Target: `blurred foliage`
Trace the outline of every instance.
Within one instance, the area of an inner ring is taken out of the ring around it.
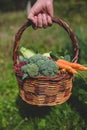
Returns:
[[[20,10],[24,9],[27,3],[27,0],[23,1],[24,0],[19,1],[21,0],[0,0],[0,11],[3,11],[1,12],[6,11]]]
[[[87,9],[86,8],[87,1],[85,0],[67,0],[69,1],[64,0],[60,1],[62,0],[54,0],[55,10],[55,11],[60,9],[61,13],[62,13],[66,15],[67,15],[67,12],[69,15],[69,11],[73,11],[71,10],[78,11],[79,10],[80,11],[79,14],[83,9],[83,8]],[[0,0],[0,11],[3,11],[1,12],[6,11],[14,11],[15,10],[16,11],[25,9],[28,1],[31,1],[31,5],[33,5],[35,1],[36,0],[20,0],[22,1],[18,0]],[[59,12],[58,10],[57,12]],[[67,11],[64,11],[65,10]]]
[[[24,102],[19,96],[19,91],[17,81],[13,72],[13,66],[12,55],[14,37],[17,31],[20,27],[26,20],[26,10],[18,12],[0,13],[0,74],[0,126],[0,130],[55,130],[87,130],[87,72],[80,72],[74,77],[73,84],[72,94],[69,100],[65,103],[61,105],[58,105],[54,107],[38,107],[29,105]],[[37,52],[48,52],[51,50],[53,50],[57,52],[61,55],[62,55],[66,52],[72,56],[72,52],[73,52],[71,41],[68,35],[64,29],[59,26],[55,24],[49,28],[45,29],[42,29],[34,30],[30,26],[24,33],[21,39],[21,44],[26,47]],[[87,5],[85,0],[84,1],[80,0],[77,1],[73,0],[66,1],[64,0],[59,0],[59,2],[55,1],[54,5],[55,7],[55,15],[56,15],[62,18],[68,23],[75,33],[78,39],[79,43],[80,54],[79,55],[79,63],[87,65],[87,54],[86,56],[87,50],[86,52],[87,45],[86,40],[87,42],[87,20],[86,15],[87,17],[86,9]]]

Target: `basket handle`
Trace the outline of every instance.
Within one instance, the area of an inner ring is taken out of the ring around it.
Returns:
[[[70,37],[70,38],[72,41],[74,52],[72,62],[77,62],[78,60],[79,51],[78,42],[76,37],[71,29],[67,24],[67,23],[64,22],[64,21],[57,17],[53,17],[52,20],[53,22],[58,24],[64,28],[68,33]],[[13,58],[14,66],[17,62],[18,56],[19,56],[18,49],[20,42],[20,41],[22,34],[26,28],[32,25],[32,23],[29,19],[27,22],[22,25],[22,26],[18,31],[15,37],[14,45],[13,50]]]

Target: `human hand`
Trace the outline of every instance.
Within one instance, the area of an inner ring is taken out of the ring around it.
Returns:
[[[45,27],[44,28],[48,27],[47,26],[52,24],[53,10],[53,0],[37,0],[36,2],[31,9],[29,15],[28,14],[28,19],[32,21],[36,28],[40,27],[39,28]]]

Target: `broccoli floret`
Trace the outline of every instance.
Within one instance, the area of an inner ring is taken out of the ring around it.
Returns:
[[[55,75],[52,68],[46,67],[42,70],[41,71],[40,73],[45,76],[54,76]]]
[[[53,72],[56,73],[57,73],[59,68],[58,67],[58,66],[54,61],[50,60],[48,64],[49,64],[52,69],[53,67]]]
[[[52,76],[57,74],[58,72],[58,67],[56,63],[54,61],[50,60],[46,60],[42,66],[40,66],[39,70],[40,68],[40,73],[45,76]]]
[[[21,67],[22,72],[26,73],[27,71],[28,65],[27,64]]]
[[[35,65],[37,61],[38,62],[40,60],[44,60],[44,61],[48,59],[48,58],[40,54],[37,54],[33,56],[28,59],[28,63],[32,63],[30,64],[35,63]]]
[[[45,61],[40,59],[40,61],[39,59],[36,63],[39,68],[41,67],[39,66],[42,66],[45,62]]]
[[[37,76],[39,71],[39,69],[37,65],[35,64],[28,64],[27,67],[27,73],[30,75],[28,76],[34,77],[32,76]]]

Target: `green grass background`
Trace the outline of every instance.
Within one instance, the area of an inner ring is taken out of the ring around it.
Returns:
[[[26,21],[27,16],[25,11],[26,10],[18,12],[14,12],[0,13],[0,130],[87,130],[87,72],[80,72],[82,73],[76,75],[74,79],[73,84],[72,94],[69,100],[63,104],[52,107],[42,107],[42,108],[34,106],[29,105],[22,101],[22,100],[19,96],[19,91],[17,81],[13,71],[13,62],[12,58],[13,54],[13,44],[15,35],[18,30],[22,24]],[[72,57],[73,50],[72,47],[72,43],[68,35],[63,28],[58,25],[54,24],[50,27],[46,29],[42,29],[34,30],[30,27],[24,32],[22,37],[20,46],[23,46],[35,51],[36,52],[42,52],[40,53],[48,52],[52,50],[56,51],[60,54],[65,54],[63,53],[67,51]],[[55,9],[54,7],[55,16],[59,17],[68,23],[71,28],[76,35],[78,39],[79,43],[80,54],[79,55],[79,63],[86,65],[87,65],[87,12],[86,14],[87,3],[81,2],[83,3],[77,4],[71,2],[71,4],[67,2],[60,1],[60,3],[55,2],[54,5]]]

